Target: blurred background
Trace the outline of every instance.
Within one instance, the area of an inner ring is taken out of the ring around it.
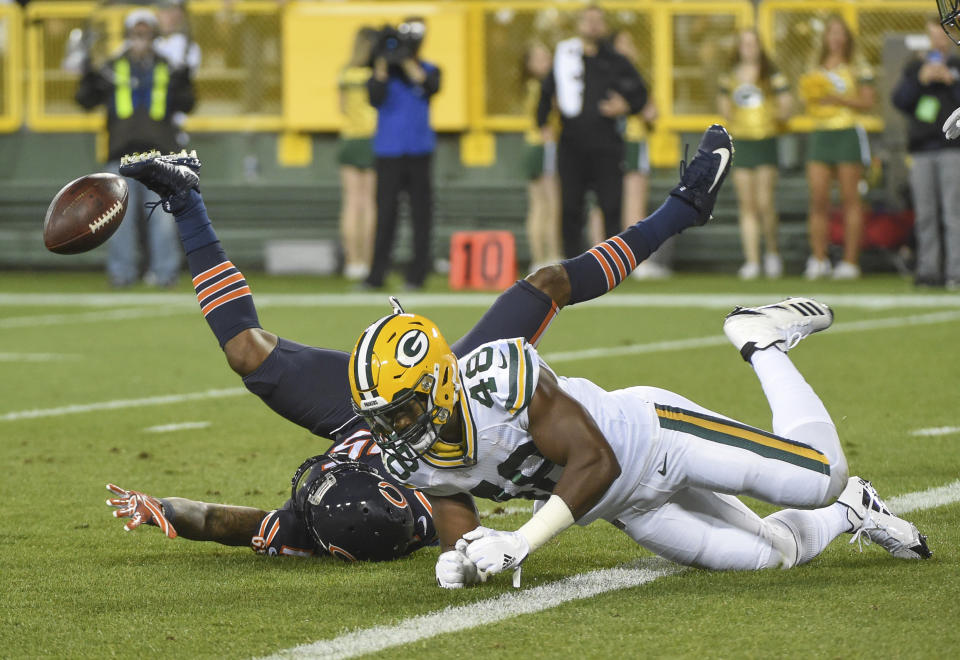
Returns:
[[[191,0],[157,5],[155,11],[181,10],[184,54],[191,68],[197,103],[182,123],[185,145],[198,151],[203,163],[202,190],[221,237],[233,260],[249,269],[267,267],[271,244],[302,241],[331,248],[315,252],[319,273],[341,269],[340,232],[341,180],[337,155],[342,121],[338,84],[360,26],[382,27],[412,15],[424,17],[428,30],[421,56],[442,68],[443,84],[430,109],[438,138],[434,161],[434,254],[442,270],[453,232],[465,229],[506,230],[514,234],[520,275],[532,259],[524,226],[528,200],[523,164],[524,134],[531,122],[525,103],[524,56],[533,40],[550,46],[576,33],[576,16],[583,3],[537,1],[345,2]],[[659,111],[647,134],[651,210],[675,183],[685,142],[694,146],[705,126],[719,119],[717,98],[741,29],[755,27],[765,50],[794,89],[817,56],[829,15],[841,15],[854,35],[859,57],[874,69],[878,103],[859,119],[869,136],[871,153],[861,186],[868,220],[908,211],[905,121],[890,104],[890,93],[910,52],[930,48],[925,25],[936,8],[931,0],[781,0],[683,1],[639,0],[602,2],[610,29],[629,32],[636,47],[636,64]],[[124,42],[124,17],[134,8],[128,3],[37,0],[0,6],[0,268],[95,268],[103,265],[104,249],[65,259],[45,251],[39,227],[50,199],[66,181],[103,168],[107,147],[103,110],[87,112],[74,101],[83,62],[100,67]],[[788,273],[799,274],[808,255],[806,223],[808,208],[804,135],[814,123],[798,103],[778,136],[775,205],[780,218],[780,250]],[[734,273],[743,262],[736,197],[729,183],[721,196],[713,225],[680,235],[673,260],[674,269]],[[896,245],[864,245],[863,271],[909,271],[909,236]],[[401,222],[395,262],[411,258],[409,223]]]

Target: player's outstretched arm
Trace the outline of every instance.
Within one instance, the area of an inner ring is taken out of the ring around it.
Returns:
[[[131,531],[143,524],[157,526],[171,539],[179,536],[194,541],[212,541],[231,546],[247,546],[257,533],[260,524],[267,512],[256,508],[208,503],[175,497],[160,499],[138,491],[127,490],[109,483],[106,488],[117,497],[107,499],[107,505],[114,507],[113,516],[128,519],[123,529]]]
[[[546,370],[542,370],[537,388],[529,407],[529,431],[540,453],[549,460],[566,467],[549,500],[517,532],[507,532],[478,527],[462,537],[468,543],[463,551],[481,572],[493,574],[518,567],[527,556],[582,517],[598,502],[620,473],[620,466],[614,452],[589,413],[559,387],[554,376]]]

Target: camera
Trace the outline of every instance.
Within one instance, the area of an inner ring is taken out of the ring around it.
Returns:
[[[385,24],[378,33],[372,53],[373,60],[381,57],[385,59],[388,65],[399,65],[405,60],[416,56],[425,34],[425,24],[420,20],[409,19],[396,27]]]

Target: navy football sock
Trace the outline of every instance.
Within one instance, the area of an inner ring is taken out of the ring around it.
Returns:
[[[258,318],[250,289],[243,275],[227,258],[214,231],[201,197],[197,192],[191,190],[188,196],[171,204],[181,242],[185,251],[201,310],[222,348],[229,340],[245,329],[261,327]]]
[[[664,241],[688,227],[693,226],[698,218],[698,213],[692,205],[680,198],[668,197],[661,207],[648,217],[578,256],[561,262],[567,271],[571,287],[570,305],[596,298],[613,289],[635,269],[637,265],[652,254]]]

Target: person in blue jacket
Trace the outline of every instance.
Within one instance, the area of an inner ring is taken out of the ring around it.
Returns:
[[[440,89],[440,69],[434,64],[421,59],[418,55],[426,30],[423,18],[408,17],[397,29],[385,28],[375,50],[373,72],[368,82],[369,101],[378,111],[377,127],[373,143],[377,181],[377,225],[371,270],[364,284],[368,288],[381,288],[390,269],[392,250],[396,232],[399,196],[403,191],[407,192],[413,226],[414,255],[405,273],[407,289],[421,288],[431,266],[431,238],[433,219],[431,170],[436,137],[430,125],[430,100]]]

